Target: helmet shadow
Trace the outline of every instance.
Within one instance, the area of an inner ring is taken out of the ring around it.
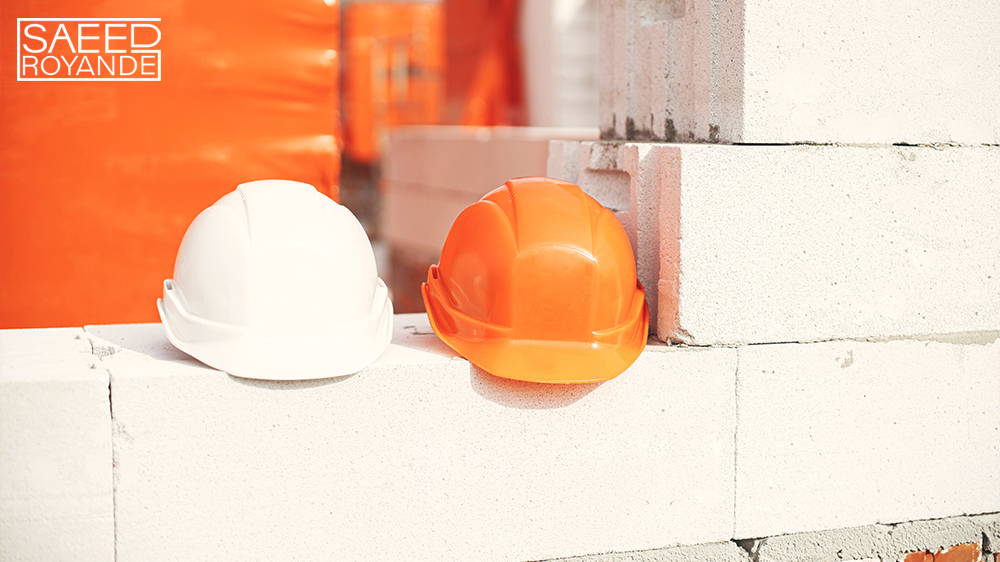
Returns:
[[[580,384],[567,384],[528,382],[495,376],[470,363],[470,380],[472,389],[480,395],[493,402],[506,407],[520,409],[555,409],[569,406],[580,400],[603,384],[606,381]]]

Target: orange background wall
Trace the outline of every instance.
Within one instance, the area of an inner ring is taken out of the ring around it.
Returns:
[[[242,182],[273,177],[307,182],[336,198],[339,172],[338,87],[339,4],[313,0],[246,0],[239,2],[183,0],[178,2],[69,0],[58,2],[4,1],[0,22],[0,317],[1,328],[71,326],[90,324],[158,321],[155,305],[163,280],[172,276],[174,257],[185,230],[196,214]],[[162,74],[161,82],[17,82],[16,77],[16,18],[160,17]]]
[[[436,124],[442,121],[444,97],[444,10],[441,3],[351,2],[344,9],[344,98],[346,130],[345,153],[355,161],[370,163],[380,158],[384,140],[391,126],[411,124]]]
[[[155,305],[186,229],[197,213],[242,182],[272,178],[303,180],[338,198],[342,143],[341,121],[348,127],[348,146],[356,161],[379,164],[381,139],[393,125],[448,122],[478,125],[525,124],[517,34],[517,0],[456,0],[391,4],[359,1],[344,8],[344,50],[341,54],[341,0],[247,0],[243,2],[62,0],[58,1],[5,0],[0,17],[0,328],[46,327],[158,321]],[[17,82],[17,18],[71,18],[160,18],[162,74],[161,82]],[[341,120],[339,68],[345,66],[345,114]],[[400,88],[398,66],[400,52],[406,52],[405,86]]]
[[[447,123],[478,126],[513,125],[527,125],[527,112],[525,106],[521,51],[517,25],[520,6],[519,0],[446,0],[446,79]]]

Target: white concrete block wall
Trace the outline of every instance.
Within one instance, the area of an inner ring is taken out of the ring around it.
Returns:
[[[625,173],[631,205],[619,213],[636,248],[639,274],[658,313],[654,323],[660,339],[703,345],[812,341],[851,338],[879,338],[1000,329],[1000,180],[1000,147],[891,147],[739,146],[690,144],[553,142],[548,174],[576,182],[600,200],[608,198],[608,176]],[[620,180],[612,191],[621,202],[626,183]]]
[[[796,560],[815,549],[861,559],[973,541],[983,532],[994,544],[1000,523],[1000,340],[985,333],[965,341],[910,340],[692,348],[651,343],[629,371],[603,384],[556,386],[509,381],[481,373],[434,337],[423,315],[397,315],[393,344],[375,364],[353,377],[294,383],[241,380],[209,368],[169,345],[160,325],[91,326],[81,330],[0,331],[2,379],[3,560],[315,559],[374,560],[394,559],[533,560],[618,552],[587,560],[746,560],[752,550],[763,560]],[[914,533],[875,524],[985,512],[994,515],[914,524]],[[822,533],[751,543],[742,540],[804,531]]]
[[[601,61],[600,124],[603,139],[684,140],[735,143],[930,143],[1000,144],[1000,51],[986,46],[1000,44],[1000,5],[991,0],[947,1],[919,6],[905,0],[888,0],[874,4],[860,0],[824,0],[810,3],[702,0],[603,0],[601,6]]]
[[[100,346],[122,348],[101,363],[111,374],[115,419],[117,553],[118,561],[203,558],[215,560],[334,558],[341,560],[532,560],[599,552],[635,550],[727,540],[733,527],[735,349],[679,349],[653,344],[629,371],[603,384],[555,386],[506,381],[480,372],[456,356],[433,335],[424,315],[399,315],[391,348],[373,365],[355,376],[320,381],[284,383],[241,380],[207,368],[170,349],[159,325],[88,327]]]
[[[757,537],[856,526],[1000,511],[1000,339],[986,343],[947,343],[936,341],[851,342],[747,346],[739,348],[739,371],[737,378],[736,537]]]
[[[81,328],[44,330],[0,330],[0,556],[5,562],[69,560],[109,562],[114,561],[114,541],[111,414],[109,399],[109,374],[101,368]]]
[[[757,562],[797,562],[803,560],[870,560],[890,562],[904,561],[908,553],[919,552],[934,552],[954,546],[978,544],[987,562],[994,559],[988,552],[996,552],[1000,544],[990,538],[1000,531],[1000,513],[914,521],[892,524],[880,524],[792,534],[743,542],[745,546],[755,553]],[[952,560],[964,559],[953,554]]]

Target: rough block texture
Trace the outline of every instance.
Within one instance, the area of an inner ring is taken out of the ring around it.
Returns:
[[[393,344],[375,364],[354,376],[310,382],[268,382],[237,379],[199,364],[169,347],[159,325],[88,327],[112,380],[115,426],[117,561],[203,558],[215,560],[280,559],[393,560],[532,560],[599,552],[636,550],[729,539],[733,526],[733,465],[736,351],[731,349],[680,349],[652,344],[630,370],[603,384],[562,386],[523,383],[487,376],[453,353],[432,334],[424,315],[398,315]]]
[[[915,551],[937,551],[959,544],[975,544],[980,547],[983,536],[1000,529],[1000,515],[993,513],[984,515],[915,521],[889,525],[883,524],[768,537],[756,540],[740,541],[749,551],[757,555],[757,562],[796,562],[802,560],[878,560],[888,562],[899,562]]]
[[[751,562],[746,552],[733,541],[711,543],[688,546],[682,546],[642,551],[605,553],[570,558],[562,560],[577,562]]]
[[[1000,147],[898,147],[744,146],[552,141],[548,174],[574,182],[619,213],[636,250],[639,276],[658,311],[654,323],[659,338],[701,345],[810,341],[1000,330],[1000,167]]]
[[[0,550],[4,562],[70,560],[109,562],[114,561],[114,537],[109,378],[107,371],[94,367],[97,360],[91,353],[91,347],[80,328],[41,330],[0,330],[0,506]]]
[[[890,0],[874,4],[860,0],[824,0],[806,3],[700,0],[601,0],[600,123],[603,139],[724,142],[729,143],[930,143],[1000,144],[1000,51],[983,46],[1000,44],[1000,5],[992,0],[952,0],[919,6],[906,0]]]
[[[740,348],[737,382],[736,511],[735,537],[747,538],[875,523],[885,523],[1000,511],[1000,346],[1000,340],[987,344],[956,344],[933,341],[853,342],[748,346]]]
[[[423,315],[397,315],[393,344],[375,364],[355,376],[297,383],[239,380],[204,366],[167,343],[161,325],[93,326],[81,329],[0,331],[0,513],[2,560],[341,559],[536,560],[575,556],[582,562],[666,561],[791,562],[801,560],[856,560],[891,562],[913,559],[962,562],[979,551],[993,561],[1000,538],[1000,340],[907,341],[753,345],[734,348],[683,348],[651,343],[631,370],[601,385],[548,386],[498,379],[474,369],[433,336]]]
[[[912,562],[939,562],[980,562],[977,553],[987,554],[986,562],[993,562],[989,537],[1000,531],[1000,513],[917,521],[887,525],[882,524],[730,541],[641,551],[604,553],[563,559],[574,562],[782,562],[819,561]]]

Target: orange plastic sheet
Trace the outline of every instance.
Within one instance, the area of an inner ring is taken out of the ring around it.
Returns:
[[[521,64],[522,53],[519,45],[517,25],[520,0],[463,0],[447,2],[447,92],[449,121],[464,125],[476,126],[527,125]]]
[[[339,172],[339,147],[337,79],[340,7],[336,0],[151,1],[110,2],[91,0],[46,1],[4,0],[0,23],[0,263],[0,328],[41,327],[157,321],[155,302],[162,289],[162,280],[171,277],[175,255],[185,230],[197,213],[244,181],[273,178],[305,181],[336,198]],[[105,81],[75,81],[99,73]],[[132,27],[135,18],[145,18],[144,26]],[[145,73],[145,81],[122,81]],[[121,60],[128,55],[145,67]],[[148,80],[156,70],[160,80]],[[68,21],[62,18],[99,18]]]
[[[444,11],[440,2],[356,2],[346,4],[344,13],[345,89],[346,154],[356,161],[370,163],[379,158],[388,128],[396,125],[440,123],[443,115],[444,91]]]

